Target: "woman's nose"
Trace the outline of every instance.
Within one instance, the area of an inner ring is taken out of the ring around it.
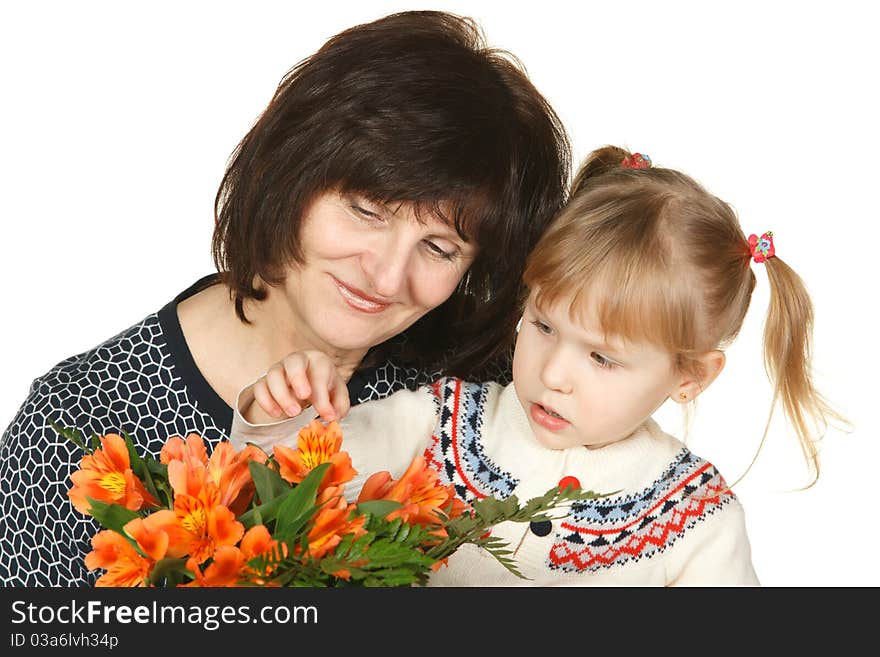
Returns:
[[[564,350],[561,345],[556,345],[548,354],[541,368],[540,377],[543,384],[546,388],[568,394],[572,392],[570,358],[565,355]]]
[[[399,293],[404,284],[410,264],[412,247],[403,240],[395,239],[393,235],[387,233],[370,246],[362,259],[362,266],[375,294],[390,299]]]

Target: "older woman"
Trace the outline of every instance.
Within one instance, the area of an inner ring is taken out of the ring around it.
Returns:
[[[414,387],[439,374],[506,380],[523,259],[563,199],[569,171],[569,145],[555,113],[514,63],[486,47],[472,21],[439,12],[404,12],[341,32],[287,74],[267,108],[234,152],[217,194],[213,251],[219,273],[203,278],[157,312],[93,349],[63,361],[33,383],[29,396],[4,434],[0,451],[0,577],[6,585],[82,585],[95,581],[82,562],[97,524],[75,512],[65,494],[81,454],[53,431],[49,422],[75,427],[85,435],[128,431],[141,451],[156,454],[168,436],[199,433],[212,445],[228,437],[235,393],[293,350],[319,349],[331,355],[348,383],[352,404],[381,397],[403,386]]]

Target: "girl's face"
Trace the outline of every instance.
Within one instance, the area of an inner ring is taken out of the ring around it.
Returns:
[[[410,204],[381,205],[353,195],[344,196],[329,191],[318,197],[308,210],[301,228],[300,241],[305,263],[291,269],[284,286],[286,302],[294,318],[297,331],[317,348],[330,352],[365,350],[401,332],[450,296],[475,257],[476,249],[461,238],[453,227],[433,217],[422,215],[422,224],[415,217]]]
[[[626,438],[646,420],[672,393],[680,379],[673,367],[673,355],[650,344],[627,342],[609,337],[610,344],[605,343],[594,312],[584,312],[577,322],[569,317],[569,298],[541,311],[534,304],[534,291],[529,297],[516,343],[513,366],[513,382],[519,400],[526,413],[535,436],[542,445],[551,449],[562,449],[579,446],[597,448]]]

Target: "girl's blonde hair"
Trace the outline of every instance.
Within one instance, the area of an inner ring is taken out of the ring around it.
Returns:
[[[536,302],[541,308],[572,297],[571,315],[584,311],[587,305],[595,311],[604,334],[634,341],[646,341],[673,353],[679,371],[701,376],[699,355],[728,346],[738,336],[757,280],[751,268],[751,249],[732,208],[685,174],[669,169],[656,167],[632,169],[621,165],[631,154],[618,147],[606,146],[591,153],[578,171],[566,207],[547,230],[528,259],[524,275],[525,286],[536,291]],[[810,371],[813,307],[803,281],[779,256],[765,260],[770,284],[770,303],[764,327],[764,365],[773,387],[773,398],[762,445],[778,400],[794,428],[812,476],[811,486],[819,476],[819,460],[815,442],[832,418],[841,419],[814,387]]]

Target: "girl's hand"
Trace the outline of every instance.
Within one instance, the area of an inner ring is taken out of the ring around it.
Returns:
[[[351,407],[346,382],[338,372],[332,360],[321,351],[308,350],[293,353],[274,365],[252,386],[255,403],[248,409],[242,409],[242,413],[249,422],[256,423],[298,416],[310,403],[325,422],[344,417]]]

